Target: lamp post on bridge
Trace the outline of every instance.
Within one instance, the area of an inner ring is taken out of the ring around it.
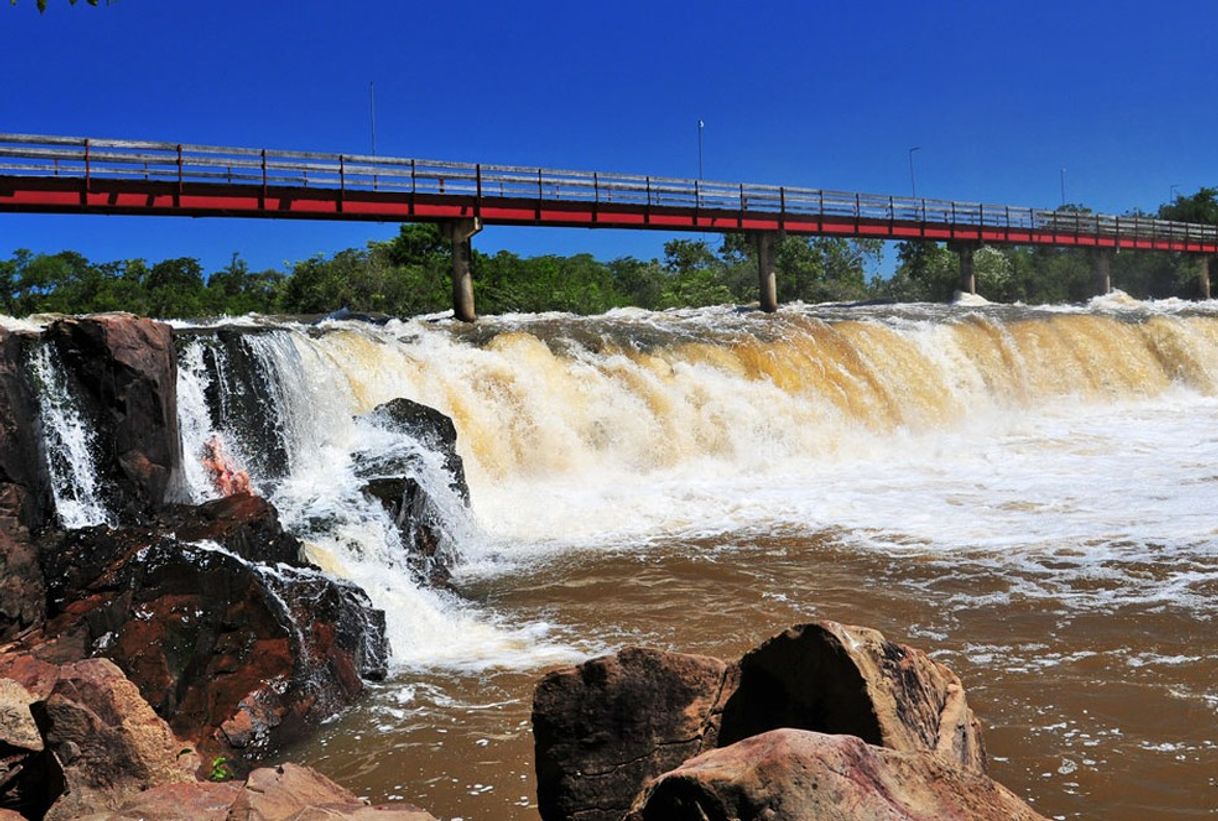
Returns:
[[[698,178],[700,181],[703,177],[703,141],[704,121],[700,118],[698,121]]]
[[[1169,204],[1174,204],[1177,196],[1175,192],[1179,188],[1179,184],[1173,184],[1169,186]]]
[[[917,199],[916,188],[916,183],[913,154],[920,149],[919,145],[908,149],[908,155],[912,198]]]
[[[1061,202],[1063,209],[1066,204],[1066,187],[1065,178],[1067,169],[1063,167],[1060,170],[1060,180]]]

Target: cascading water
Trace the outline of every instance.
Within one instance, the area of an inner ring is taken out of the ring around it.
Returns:
[[[630,641],[730,656],[793,619],[826,617],[877,625],[896,637],[929,646],[964,675],[987,720],[999,779],[1063,813],[1079,805],[1118,818],[1137,801],[1121,794],[1166,782],[1156,763],[1165,749],[1197,773],[1212,771],[1218,751],[1204,736],[1218,727],[1209,624],[1217,616],[1218,542],[1212,511],[1218,506],[1218,317],[1212,305],[1139,304],[1108,297],[1084,308],[893,306],[850,308],[789,306],[770,317],[722,309],[654,313],[627,309],[592,318],[553,315],[494,317],[469,326],[429,318],[376,325],[343,320],[309,326],[264,320],[179,330],[179,407],[186,454],[196,455],[218,435],[323,569],[361,584],[386,615],[399,675],[304,753],[311,761],[376,798],[410,797],[466,817],[529,818],[528,761],[528,692],[540,667]],[[382,507],[360,490],[382,462],[421,464],[419,479],[440,508],[462,595],[418,586],[403,562],[401,536]],[[440,455],[369,417],[371,409],[400,396],[424,403],[454,418],[472,496],[470,512],[454,495]],[[1185,786],[1155,799],[1181,812],[1196,805]],[[214,492],[197,464],[186,472],[195,499]],[[1077,696],[1044,696],[1046,670]],[[1170,739],[1145,716],[1174,726]],[[370,726],[384,744],[361,740]]]
[[[43,433],[42,452],[46,460],[57,517],[64,527],[73,528],[109,523],[113,520],[105,502],[102,479],[97,473],[95,453],[96,443],[92,427],[83,415],[78,400],[73,396],[68,379],[54,347],[46,342],[35,346],[29,357],[28,368],[37,393],[40,425]]]

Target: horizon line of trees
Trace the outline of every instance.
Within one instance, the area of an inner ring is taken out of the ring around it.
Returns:
[[[287,269],[251,270],[238,253],[221,269],[206,274],[198,259],[183,256],[150,264],[142,258],[96,263],[73,250],[41,255],[22,249],[0,263],[0,310],[14,316],[123,310],[167,319],[255,313],[322,314],[340,310],[405,316],[451,310],[450,246],[435,224],[404,224],[395,238],[296,262]],[[751,242],[744,234],[725,234],[717,246],[706,238],[671,240],[665,244],[663,259],[644,260],[627,256],[604,262],[588,254],[522,257],[507,250],[488,255],[474,249],[471,264],[480,314],[559,310],[588,315],[626,306],[659,309],[757,301],[757,264]],[[896,271],[887,279],[875,275],[884,241],[787,235],[775,249],[779,301],[849,302],[879,299],[897,301],[950,301],[960,278],[957,255],[938,242],[923,241],[898,242]],[[1093,262],[1087,249],[985,245],[973,256],[978,292],[992,301],[1037,304],[1083,301],[1093,296]],[[1112,265],[1112,285],[1138,298],[1193,297],[1199,294],[1199,263],[1195,255],[1123,250]],[[1157,217],[1218,225],[1218,188],[1205,188],[1160,207]],[[1081,206],[1068,205],[1063,210],[1089,212]]]

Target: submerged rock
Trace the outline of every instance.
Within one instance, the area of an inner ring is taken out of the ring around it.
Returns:
[[[650,782],[638,797],[628,817],[629,821],[732,821],[748,819],[824,819],[828,821],[852,821],[859,818],[936,820],[948,818],[1005,821],[1031,821],[1042,818],[1023,801],[984,774],[956,766],[932,752],[900,752],[863,743],[858,737],[779,728],[697,756]]]
[[[272,507],[253,497],[230,497],[193,508],[176,509],[166,514],[177,530],[176,536],[154,528],[89,528],[56,535],[42,550],[53,615],[38,654],[57,661],[90,654],[109,658],[119,665],[176,732],[208,749],[226,750],[242,758],[256,758],[270,743],[288,740],[315,722],[333,715],[363,690],[362,679],[385,676],[388,650],[384,634],[384,616],[355,585],[331,578],[300,559],[300,542],[282,532]]]
[[[965,773],[984,774],[986,763],[980,724],[969,708],[959,678],[921,651],[887,641],[877,631],[830,622],[798,625],[766,641],[734,663],[662,651],[627,648],[618,653],[550,673],[537,685],[533,713],[539,808],[544,819],[619,819],[646,783],[691,756],[784,728],[859,739],[861,743],[902,753],[924,754]]]

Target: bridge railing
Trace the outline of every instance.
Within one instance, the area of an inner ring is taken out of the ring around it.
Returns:
[[[80,178],[85,181],[109,179],[172,183],[211,183],[255,185],[265,188],[308,188],[468,197],[475,201],[508,200],[553,204],[585,203],[653,208],[678,208],[745,217],[752,215],[796,219],[821,218],[862,223],[925,224],[1176,241],[1218,242],[1218,227],[1135,216],[1120,217],[1059,210],[792,187],[639,175],[375,156],[21,134],[0,134],[0,176]]]

